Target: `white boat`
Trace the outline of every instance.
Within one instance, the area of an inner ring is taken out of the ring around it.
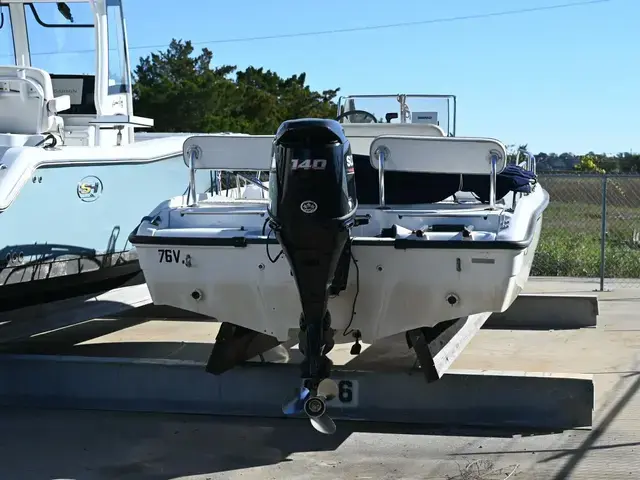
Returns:
[[[378,117],[354,107],[369,96],[341,98],[338,121],[305,119],[285,122],[274,136],[210,135],[187,138],[183,148],[191,176],[191,191],[196,191],[194,172],[202,168],[225,172],[270,172],[268,186],[256,179],[255,185],[228,199],[228,191],[209,195],[177,196],[163,203],[147,215],[129,239],[136,247],[153,301],[210,316],[224,323],[207,370],[220,374],[238,361],[261,353],[254,342],[258,333],[274,340],[263,344],[262,350],[289,339],[300,329],[300,349],[305,357],[301,373],[307,389],[296,404],[314,418],[325,412],[322,396],[331,396],[336,383],[324,380],[331,375],[326,353],[337,342],[374,342],[399,333],[424,330],[479,313],[506,311],[522,290],[528,278],[540,234],[542,217],[549,195],[535,180],[535,157],[523,151],[525,161],[508,164],[506,146],[492,138],[454,137],[455,117],[421,120],[407,107],[407,100],[453,101],[451,96],[393,96],[377,97],[400,102],[400,113],[386,116],[387,123],[374,121]],[[323,432],[336,430],[326,423],[316,427]]]
[[[187,186],[182,157],[182,146],[187,135],[165,134],[134,134],[134,130],[153,127],[153,119],[133,115],[130,66],[125,23],[120,0],[71,0],[61,3],[44,0],[5,0],[0,3],[0,43],[6,56],[0,58],[0,255],[0,310],[110,289],[129,281],[144,282],[135,253],[127,241],[127,234],[136,226],[143,215],[164,199],[184,192]]]

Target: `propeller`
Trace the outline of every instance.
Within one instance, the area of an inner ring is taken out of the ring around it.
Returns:
[[[313,427],[322,434],[332,434],[336,432],[336,427],[335,423],[327,413],[326,403],[339,395],[339,388],[336,382],[328,378],[326,378],[319,383],[316,396],[308,398],[304,406],[304,411],[308,416]]]
[[[332,434],[336,432],[336,427],[335,422],[331,419],[327,413],[327,407],[326,403],[336,397],[339,393],[339,389],[336,382],[328,378],[321,381],[317,389],[316,395],[311,395],[311,391],[306,388],[299,389],[294,398],[284,404],[282,410],[285,415],[292,415],[304,412],[308,416],[313,427],[322,434]]]

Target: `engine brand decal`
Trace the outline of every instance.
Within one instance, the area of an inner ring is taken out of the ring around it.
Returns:
[[[302,202],[300,206],[301,211],[307,214],[309,214],[314,213],[317,209],[318,207],[316,203],[310,200],[309,200]]]
[[[353,157],[351,154],[347,154],[349,155],[346,155],[346,170],[348,174],[351,174],[355,172],[354,167]]]
[[[349,168],[353,168],[354,164],[353,163],[353,157],[351,154],[347,154],[349,155],[346,155],[346,167]]]
[[[102,182],[98,177],[94,176],[87,176],[80,181],[77,186],[77,196],[84,202],[93,202],[97,200],[100,196],[103,190],[103,186]]]

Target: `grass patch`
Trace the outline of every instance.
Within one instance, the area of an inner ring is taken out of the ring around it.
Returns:
[[[532,268],[532,275],[548,276],[598,277],[600,273],[601,258],[602,208],[604,186],[603,177],[598,175],[563,175],[541,174],[538,179],[550,196],[550,203],[544,215],[541,237]],[[640,176],[608,176],[606,182],[605,278],[640,278]]]
[[[599,277],[600,273],[601,253],[602,208],[599,203],[566,202],[554,201],[552,199],[543,217],[543,227],[531,274],[537,276]],[[605,278],[640,278],[640,203],[637,207],[608,205],[605,250]]]

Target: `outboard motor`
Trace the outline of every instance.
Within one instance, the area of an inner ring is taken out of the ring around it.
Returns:
[[[334,345],[330,314],[328,310],[328,300],[340,258],[350,251],[350,229],[354,224],[357,205],[354,169],[350,145],[339,123],[333,120],[315,119],[299,119],[284,122],[277,131],[274,142],[269,191],[270,199],[268,211],[272,228],[288,261],[299,292],[302,307],[299,343],[304,360],[300,366],[306,392],[298,398],[298,404],[304,403],[304,410],[313,419],[322,416],[326,409],[323,399],[330,398],[337,387],[333,381],[323,381],[330,376],[332,364],[327,354]],[[324,393],[319,386],[321,382],[325,386]]]

